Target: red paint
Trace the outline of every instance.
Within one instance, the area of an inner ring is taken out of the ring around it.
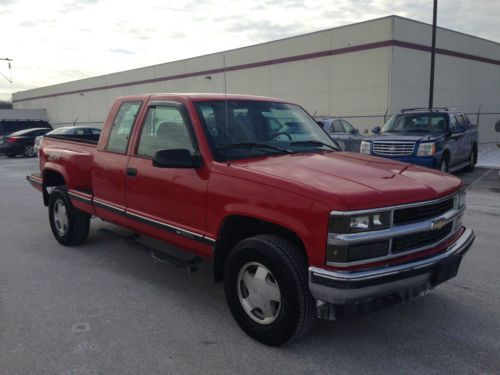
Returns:
[[[40,162],[43,178],[47,178],[49,171],[61,173],[69,190],[77,193],[77,197],[71,197],[73,203],[87,212],[186,249],[206,258],[212,257],[212,240],[217,239],[224,220],[231,215],[241,215],[264,220],[283,226],[296,234],[303,241],[311,265],[325,267],[326,239],[330,211],[366,209],[436,199],[458,191],[462,186],[460,179],[427,169],[384,159],[357,154],[334,152],[282,155],[221,163],[214,161],[193,103],[197,101],[223,100],[226,96],[210,94],[176,95],[159,94],[123,97],[117,99],[106,120],[97,146],[45,137],[40,148]],[[175,101],[182,104],[189,115],[204,165],[198,169],[174,169],[153,167],[151,160],[135,156],[138,140],[148,107],[148,103],[155,100]],[[105,151],[110,130],[119,107],[125,101],[143,101],[131,134],[126,154],[116,154]],[[246,96],[228,95],[229,100],[282,101],[276,99]],[[136,214],[171,229],[167,230],[137,220],[132,214]],[[126,176],[126,168],[137,168],[137,177]],[[173,227],[193,234],[193,238],[179,235]]]

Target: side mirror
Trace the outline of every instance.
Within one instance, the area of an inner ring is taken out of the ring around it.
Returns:
[[[372,128],[371,131],[371,132],[375,134],[379,134],[381,130],[380,126],[376,126]]]
[[[201,157],[197,155],[193,156],[189,150],[185,149],[168,149],[164,150],[158,150],[154,155],[152,162],[154,167],[165,168],[199,168],[202,166],[202,162]]]
[[[465,128],[462,126],[457,126],[453,128],[452,129],[452,133],[456,134],[459,133],[463,133],[465,132]]]
[[[357,135],[359,134],[359,130],[357,129],[353,129],[352,132],[352,134]]]

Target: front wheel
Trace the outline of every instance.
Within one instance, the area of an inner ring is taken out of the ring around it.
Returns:
[[[306,260],[297,247],[283,238],[272,235],[259,235],[240,241],[229,255],[224,268],[224,286],[227,303],[235,320],[247,335],[267,345],[276,346],[281,345],[298,338],[307,332],[313,321],[314,311],[313,299],[308,289],[307,268]]]
[[[90,226],[90,215],[80,210],[73,206],[65,188],[61,187],[56,187],[49,196],[49,219],[52,232],[57,241],[64,245],[69,246],[79,245],[87,239]]]
[[[440,166],[440,171],[446,173],[450,172],[449,171],[449,167],[448,158],[445,156],[444,156],[441,161]]]

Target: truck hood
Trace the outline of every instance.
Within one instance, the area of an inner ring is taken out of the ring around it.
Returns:
[[[310,196],[325,203],[341,200],[352,210],[381,207],[435,199],[445,196],[459,189],[463,183],[459,178],[433,170],[393,160],[346,152],[325,152],[321,153],[286,155],[255,160],[233,161],[231,166],[253,175],[245,177],[252,179],[260,175],[262,181],[270,182],[283,189],[299,192]]]
[[[422,141],[426,142],[431,141],[435,141],[445,136],[445,133],[421,133],[417,134],[413,133],[381,133],[381,134],[370,137],[369,140],[384,141],[413,141],[415,142]]]

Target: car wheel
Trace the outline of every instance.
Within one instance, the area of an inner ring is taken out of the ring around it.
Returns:
[[[440,171],[446,173],[450,172],[449,171],[449,164],[448,159],[445,155],[441,161],[440,166]]]
[[[33,145],[26,145],[23,150],[23,155],[26,157],[34,157],[36,154]]]
[[[6,154],[7,157],[12,158],[16,157],[16,153],[8,152]]]
[[[471,172],[474,170],[476,162],[476,157],[477,151],[474,149],[473,149],[469,157],[469,163],[466,169],[467,171]]]
[[[241,241],[234,248],[229,255],[224,268],[224,286],[227,303],[235,320],[246,334],[264,344],[274,346],[282,345],[305,334],[312,324],[314,308],[313,299],[308,288],[307,262],[297,247],[283,238],[272,235],[259,235]]]
[[[48,207],[49,211],[49,219],[52,232],[57,241],[64,245],[69,246],[79,245],[87,239],[90,226],[90,215],[76,208],[72,204],[65,188],[63,187],[56,187],[50,194]]]

